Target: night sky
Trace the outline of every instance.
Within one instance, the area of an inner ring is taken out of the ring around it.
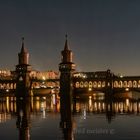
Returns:
[[[48,70],[58,70],[58,65],[61,59],[60,51],[64,48],[65,38],[65,34],[68,34],[68,41],[70,49],[74,52],[74,62],[76,63],[78,71],[101,71],[110,69],[117,74],[120,73],[124,75],[140,75],[140,0],[0,0],[0,69],[9,69],[14,70],[15,66],[18,62],[18,53],[21,48],[21,38],[25,36],[25,46],[30,53],[30,63],[34,69],[43,71]]]

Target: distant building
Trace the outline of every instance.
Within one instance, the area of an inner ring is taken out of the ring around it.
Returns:
[[[115,77],[117,76],[113,74],[115,73],[112,73],[109,69],[106,71],[102,71],[88,72],[78,72],[74,73],[74,78],[84,78],[82,79],[87,78],[85,79],[92,78],[90,79],[95,78],[105,78],[109,76],[115,76]]]
[[[30,76],[34,79],[44,79],[42,80],[51,79],[58,79],[59,77],[59,72],[54,71],[50,70],[46,71],[42,71],[32,70],[30,74]]]

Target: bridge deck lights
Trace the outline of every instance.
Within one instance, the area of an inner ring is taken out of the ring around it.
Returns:
[[[129,91],[129,88],[126,88],[125,91]]]
[[[92,91],[92,88],[89,88],[88,91]]]

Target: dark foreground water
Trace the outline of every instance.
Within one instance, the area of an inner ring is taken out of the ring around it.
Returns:
[[[115,101],[93,100],[92,98],[82,99],[77,99],[73,106],[72,127],[70,128],[62,128],[60,124],[61,120],[60,107],[60,102],[58,98],[57,101],[54,97],[42,98],[33,98],[23,103],[17,103],[16,98],[6,97],[4,98],[0,98],[0,140],[60,140],[64,139],[71,140],[101,140],[105,139],[112,140],[139,140],[140,136],[140,104],[137,100],[124,99],[120,101]]]

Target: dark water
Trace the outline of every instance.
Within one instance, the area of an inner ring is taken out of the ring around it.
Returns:
[[[101,140],[105,139],[112,140],[138,140],[140,137],[140,102],[136,100],[125,99],[117,101],[113,101],[95,100],[91,98],[82,99],[78,99],[74,102],[73,106],[72,119],[72,123],[71,127],[61,127],[61,121],[62,117],[60,111],[60,100],[53,97],[41,98],[34,98],[28,99],[24,101],[17,101],[16,98],[8,97],[0,98],[0,140],[12,140],[10,139],[19,140],[60,140],[64,139],[71,140],[86,140],[86,139],[90,140],[94,139],[95,140]]]

